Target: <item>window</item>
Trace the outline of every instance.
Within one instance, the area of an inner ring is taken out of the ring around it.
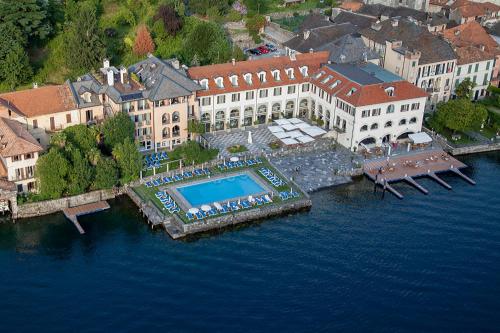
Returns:
[[[291,85],[293,86],[288,86],[288,94],[294,94],[295,92],[295,85]]]
[[[460,76],[461,72],[461,68],[462,67],[458,66],[457,71],[457,76]]]
[[[280,87],[276,87],[275,89],[274,87],[274,91],[273,95],[276,96],[280,96],[282,91],[282,88]]]
[[[274,80],[279,81],[280,79],[280,74],[279,70],[276,70],[272,72],[272,73]]]
[[[309,90],[309,85],[310,84],[306,83],[302,85],[302,92],[308,92]]]
[[[218,95],[217,98],[217,104],[221,104],[225,103],[225,95]]]
[[[455,84],[455,88],[458,87],[460,82],[459,79],[456,79]]]
[[[392,104],[391,104],[387,106],[386,112],[387,114],[394,113],[395,109],[395,106]]]
[[[71,119],[71,114],[66,114],[66,121],[69,125],[70,124],[72,120]]]
[[[475,74],[473,77],[473,82],[476,86],[477,82],[477,77]]]
[[[238,76],[234,75],[233,74],[230,78],[231,84],[234,86],[238,86]]]
[[[399,123],[400,126],[405,125],[406,125],[406,119],[401,119]]]
[[[36,119],[34,119],[33,122],[33,127],[34,129],[38,128],[38,123]]]
[[[218,88],[223,88],[224,86],[223,82],[223,78],[221,77],[219,77],[215,79],[215,82]]]
[[[410,124],[413,124],[417,122],[417,118],[416,117],[412,117],[409,121]]]
[[[416,65],[416,61],[413,61],[412,63],[412,67],[415,67]]]
[[[267,89],[263,89],[259,91],[259,96],[260,98],[264,98],[268,97],[268,91]]]
[[[202,86],[204,90],[208,90],[208,80],[206,79],[204,79],[200,81],[200,85]]]
[[[389,87],[385,89],[385,93],[386,92],[388,96],[394,96],[394,87]]]
[[[403,104],[405,105],[401,105],[401,112],[404,112],[409,111],[409,104]]]
[[[244,76],[244,80],[248,83],[246,84],[250,84],[251,86],[252,82],[252,74],[248,73],[247,72]]]
[[[479,70],[479,63],[476,63],[475,66],[475,72],[478,72]]]
[[[172,117],[172,122],[174,122],[175,123],[180,121],[180,113],[178,111],[174,111],[176,112],[173,112]]]
[[[303,76],[306,77],[308,76],[308,67],[306,66],[304,66],[300,68],[300,71]]]
[[[487,85],[488,83],[488,74],[486,74],[488,73],[484,74],[483,83],[483,85]]]
[[[392,121],[387,121],[384,126],[385,128],[392,127]]]
[[[240,101],[240,94],[238,93],[234,93],[234,95],[233,93],[231,97],[232,101],[232,102],[236,102]]]
[[[417,110],[420,108],[420,103],[412,103],[411,108],[412,111]]]
[[[20,161],[22,156],[20,155],[16,155],[12,157],[13,162],[15,162]]]
[[[211,97],[203,97],[202,100],[202,106],[206,106],[211,105]]]
[[[364,118],[369,117],[370,113],[370,110],[363,110],[361,114],[361,117]]]
[[[376,123],[372,124],[370,128],[371,130],[375,130],[378,129],[378,125],[379,124]]]
[[[486,64],[486,70],[489,70],[490,66],[490,62],[488,61]]]
[[[366,131],[368,130],[368,126],[367,125],[363,125],[360,129],[361,132]]]
[[[286,72],[286,73],[290,79],[294,79],[294,70],[293,68],[289,68],[285,70]]]
[[[375,109],[373,109],[371,115],[374,116],[379,116],[381,112],[381,109],[379,108]]]
[[[469,65],[468,68],[468,74],[470,74],[472,70],[472,65]]]
[[[249,100],[254,99],[254,91],[250,91],[246,92],[246,100]]]
[[[264,82],[266,81],[266,77],[265,72],[261,72],[258,74],[260,82]]]
[[[34,153],[27,153],[29,154],[25,154],[24,159],[26,160],[34,158]]]

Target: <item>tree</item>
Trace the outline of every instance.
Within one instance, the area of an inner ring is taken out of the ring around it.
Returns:
[[[26,38],[31,38],[35,37],[41,40],[45,39],[51,32],[51,27],[48,21],[46,12],[38,0],[0,0],[0,22],[5,23],[10,23],[18,27]]]
[[[57,132],[53,134],[50,140],[50,144],[53,146],[61,149],[65,147],[67,142],[67,137],[65,132],[64,131],[62,132]]]
[[[139,56],[143,56],[149,53],[154,53],[155,46],[149,31],[145,25],[140,25],[137,30],[137,34],[135,40],[133,48],[134,53]]]
[[[438,123],[454,131],[463,131],[470,130],[479,126],[486,120],[488,113],[484,105],[471,103],[470,99],[462,98],[454,100],[439,104],[436,112],[435,119]]]
[[[471,78],[466,78],[456,87],[455,92],[457,98],[465,98],[470,100],[472,97],[472,89],[474,88],[475,84],[469,79]]]
[[[255,15],[246,19],[246,26],[250,33],[251,34],[259,34],[261,29],[264,28],[266,21],[265,17],[261,15]]]
[[[181,18],[173,7],[168,5],[162,5],[158,7],[158,11],[155,17],[155,20],[160,20],[163,24],[166,31],[171,35],[175,36],[182,28],[183,23]]]
[[[104,48],[100,31],[98,27],[96,8],[91,2],[81,2],[79,5],[79,13],[70,24],[68,30],[65,34],[66,52],[66,60],[70,69],[77,73],[86,72],[96,67],[100,62],[104,56]]]
[[[32,69],[29,63],[28,57],[24,49],[18,44],[14,44],[16,45],[11,46],[7,52],[4,59],[0,61],[0,80],[3,79],[8,86],[13,89],[22,83],[26,82],[32,75]]]
[[[182,56],[185,63],[191,63],[191,62],[196,54],[201,64],[220,63],[230,60],[232,51],[223,30],[216,24],[212,22],[200,22],[193,27],[184,40],[184,43],[182,51]]]
[[[71,143],[77,148],[84,154],[88,152],[93,148],[95,148],[96,144],[96,138],[94,133],[88,126],[81,124],[68,127],[62,132],[66,135],[66,140]]]
[[[142,167],[142,157],[138,150],[138,148],[134,142],[129,138],[125,138],[123,142],[116,145],[113,150],[112,154],[116,161],[120,172],[120,180],[123,185],[134,180],[138,178]]]
[[[108,189],[114,187],[118,182],[118,171],[116,163],[113,159],[109,158],[101,157],[98,161],[96,167],[95,178],[92,187],[95,189]]]
[[[73,148],[70,153],[71,159],[71,165],[68,173],[68,177],[67,190],[69,195],[75,195],[83,193],[87,190],[91,183],[93,177],[93,173],[94,169],[90,167],[88,160],[84,156],[80,150]]]
[[[133,140],[134,138],[135,125],[134,124],[126,113],[122,112],[119,112],[113,116],[106,119],[102,126],[102,132],[104,139],[104,144],[111,152],[115,146],[124,142],[125,139]]]
[[[66,177],[70,168],[69,162],[61,152],[56,148],[51,148],[49,152],[39,157],[36,164],[35,175],[38,181],[40,193],[41,197],[45,199],[53,199],[61,197],[66,189],[67,185]]]

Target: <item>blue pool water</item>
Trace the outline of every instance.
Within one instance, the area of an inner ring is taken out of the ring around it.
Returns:
[[[191,206],[199,206],[205,204],[211,204],[214,202],[221,202],[229,200],[233,198],[248,196],[265,191],[266,190],[247,174],[240,174],[240,175],[223,178],[187,186],[179,187],[177,188],[178,192],[182,195]]]

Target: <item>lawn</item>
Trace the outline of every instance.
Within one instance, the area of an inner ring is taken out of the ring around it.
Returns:
[[[248,151],[247,147],[243,145],[235,145],[227,148],[228,151],[233,154]]]

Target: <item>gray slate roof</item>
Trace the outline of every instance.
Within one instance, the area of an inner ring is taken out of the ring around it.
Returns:
[[[403,49],[411,51],[417,50],[421,52],[420,64],[424,64],[456,59],[456,55],[451,46],[441,37],[432,34],[424,27],[419,26],[411,21],[404,19],[400,19],[396,27],[393,26],[391,20],[387,20],[380,23],[381,27],[379,31],[370,27],[359,31],[363,36],[380,44],[385,45],[385,41],[402,41]]]
[[[284,43],[284,46],[302,53],[310,52],[310,49],[317,50],[326,44],[334,41],[343,36],[357,32],[360,28],[350,23],[344,23],[342,24],[335,24],[309,30],[309,35],[306,40],[304,37],[304,32]]]
[[[374,51],[367,47],[365,45],[359,34],[356,33],[343,36],[332,42],[326,44],[318,49],[318,51],[330,51],[329,60],[333,63],[359,63],[371,60],[378,59],[379,55]]]
[[[308,15],[307,15],[304,20],[300,25],[298,31],[298,32],[302,32],[305,30],[309,30],[321,27],[334,25],[333,24],[329,19],[329,17],[321,14],[316,13],[312,13]]]
[[[340,13],[333,18],[332,21],[337,24],[348,23],[350,23],[360,28],[364,28],[368,27],[376,20],[375,18],[357,14],[355,13],[344,11],[340,11]]]

